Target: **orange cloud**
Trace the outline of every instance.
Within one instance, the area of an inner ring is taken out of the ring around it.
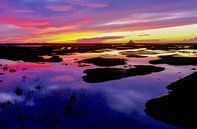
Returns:
[[[187,39],[183,40],[183,42],[196,43],[197,43],[197,37],[189,39]]]
[[[136,43],[158,43],[162,41],[159,39],[146,39],[148,40],[145,39],[143,40],[135,40]]]
[[[75,42],[78,43],[103,43],[106,41],[104,40],[115,39],[119,39],[124,37],[122,36],[105,36],[105,37],[91,38],[85,38],[79,39]]]

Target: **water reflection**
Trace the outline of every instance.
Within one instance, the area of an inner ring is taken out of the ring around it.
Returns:
[[[195,66],[174,66],[163,64],[154,65],[160,67],[164,67],[165,71],[150,74],[142,76],[129,77],[116,80],[93,84],[84,82],[81,77],[84,75],[83,70],[90,69],[99,68],[101,67],[90,64],[80,68],[77,61],[89,58],[98,57],[117,57],[127,59],[127,64],[124,66],[114,66],[117,68],[131,67],[134,65],[149,65],[150,60],[158,59],[158,55],[184,53],[185,56],[185,51],[166,51],[162,50],[154,51],[156,54],[146,54],[154,50],[149,50],[142,48],[144,49],[126,50],[107,50],[103,52],[82,53],[78,53],[67,55],[60,55],[64,62],[56,63],[33,63],[18,61],[14,61],[2,59],[0,61],[0,73],[5,73],[0,76],[0,97],[0,120],[1,118],[0,124],[2,128],[14,129],[17,128],[50,128],[57,129],[62,128],[75,129],[79,128],[84,129],[96,129],[100,128],[105,129],[157,129],[177,129],[173,127],[152,119],[144,113],[144,105],[149,99],[166,94],[165,86],[176,80],[192,73],[191,69]],[[122,52],[131,51],[143,51],[149,51],[143,55],[148,56],[149,57],[139,58],[126,57]],[[16,88],[20,88],[23,93],[18,97],[15,92]],[[8,69],[16,69],[15,73],[2,68],[7,65]],[[191,52],[189,56],[195,56],[196,50],[188,51]]]

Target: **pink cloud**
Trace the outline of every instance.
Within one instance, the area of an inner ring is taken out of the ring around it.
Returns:
[[[33,13],[35,11],[31,10],[19,9],[15,9],[17,10],[12,10],[12,12],[19,13]]]
[[[55,26],[51,26],[40,29],[38,27],[38,29],[33,31],[32,33],[34,36],[39,35],[54,34],[64,33],[69,32],[80,32],[89,31],[85,29],[82,29],[80,28],[82,24],[87,24],[91,22],[92,20],[92,16],[85,16],[87,17],[83,17],[79,19],[73,19],[70,21],[66,21],[64,24],[64,25],[56,27]],[[55,19],[55,17],[51,17],[54,19]],[[57,18],[60,19],[62,18]]]
[[[73,8],[73,6],[69,5],[59,5],[57,6],[52,6],[46,7],[49,9],[55,11],[60,11],[67,12],[72,10]]]
[[[0,37],[0,43],[13,43],[22,42],[25,37],[26,36],[21,36],[23,35],[16,37],[15,35],[14,37],[12,36]]]
[[[100,26],[93,26],[88,28],[90,29],[100,31],[111,32],[128,31],[142,30],[153,29],[169,27],[178,26],[194,24],[196,24],[196,22],[194,21],[190,21],[178,20],[174,21],[176,20],[166,20],[164,21],[151,22],[143,23],[135,23],[134,25],[134,23],[123,25],[114,25],[104,26],[106,25]]]
[[[92,21],[93,17],[92,15],[88,15],[81,18],[77,19],[76,19],[65,24],[68,25],[79,25],[80,26],[81,25],[88,24]]]
[[[66,26],[56,27],[48,27],[43,29],[39,29],[31,33],[35,36],[38,35],[40,35],[38,36],[43,35],[56,34],[66,32],[72,32],[79,31],[79,28],[77,26],[73,25],[64,25]]]
[[[49,22],[45,20],[36,19],[34,18],[35,19],[21,17],[11,16],[2,16],[4,17],[0,17],[0,24],[14,25],[18,26],[27,27],[45,27],[49,26]]]
[[[84,4],[85,6],[93,8],[102,8],[107,7],[107,4],[101,3],[88,3]]]

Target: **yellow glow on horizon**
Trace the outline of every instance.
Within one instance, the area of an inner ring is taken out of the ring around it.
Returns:
[[[107,32],[100,32],[96,31],[86,32],[68,32],[56,34],[43,34],[36,38],[31,37],[26,39],[25,42],[38,42],[57,43],[76,43],[78,40],[83,39],[90,39],[108,37],[121,37],[119,38],[108,38],[110,39],[104,38],[101,43],[125,43],[129,41],[130,40],[134,40],[135,42],[139,42],[150,43],[148,42],[155,43],[160,43],[177,42],[181,42],[196,38],[197,36],[197,24],[193,24],[191,25],[186,25],[182,26],[170,27],[154,29],[145,30],[131,31],[110,32],[106,33]]]
[[[62,34],[58,34],[51,37],[52,40],[48,41],[51,42],[59,43],[66,42],[74,42],[79,39],[84,38],[90,38],[98,35],[98,33],[96,32],[83,32],[85,33],[81,32],[83,33],[76,33]]]
[[[49,43],[75,43],[78,39],[85,38],[91,38],[99,35],[99,33],[97,32],[81,32],[77,33],[64,33],[49,35],[45,34],[47,35],[42,35],[42,36],[36,39],[36,40],[40,42],[45,41],[47,41]],[[27,39],[31,41],[33,39]]]
[[[197,37],[197,24],[193,24],[191,25],[179,26],[175,27],[171,27],[163,28],[148,30],[143,30],[131,32],[118,32],[107,34],[105,35],[115,35],[124,36],[123,38],[117,39],[113,39],[105,40],[106,43],[117,42],[128,42],[129,40],[140,41],[145,41],[145,40],[149,41],[156,40],[160,40],[160,42],[178,42],[180,41],[192,39]]]

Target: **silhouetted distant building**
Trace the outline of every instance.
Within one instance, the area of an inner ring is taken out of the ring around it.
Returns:
[[[127,45],[132,46],[136,43],[132,40],[130,40],[127,44]]]

